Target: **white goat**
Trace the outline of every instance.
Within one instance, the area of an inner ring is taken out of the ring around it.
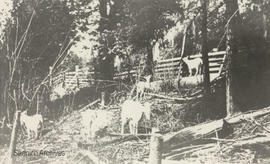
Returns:
[[[201,74],[202,70],[202,65],[203,63],[201,58],[190,59],[187,57],[182,58],[182,60],[187,64],[189,71],[189,76],[192,76],[192,70],[195,69],[196,69],[195,75],[194,76],[198,75],[199,71]]]
[[[163,83],[163,81],[162,80],[159,80],[155,81],[149,83],[149,88],[146,88],[154,92],[158,92],[161,91],[161,87]]]
[[[143,114],[145,115],[146,119],[150,120],[151,110],[151,104],[147,102],[144,105],[137,101],[130,100],[126,100],[122,105],[121,118],[121,133],[124,134],[124,128],[125,124],[129,122],[129,127],[131,135],[132,134],[137,134],[138,132],[138,124],[141,119]]]
[[[88,136],[92,137],[91,128],[93,121],[96,117],[96,112],[95,112],[92,110],[87,110],[81,113],[82,119],[82,124],[84,128],[84,134],[86,135],[90,135]]]
[[[52,90],[52,94],[50,96],[50,100],[53,101],[57,99],[61,99],[62,98],[67,94],[67,90],[66,89],[61,86],[63,85],[59,85]]]
[[[136,86],[137,88],[137,96],[136,94],[137,99],[142,98],[145,96],[145,91],[148,90],[152,91],[157,92],[161,90],[162,80],[161,80],[150,82],[151,75],[145,77],[146,81],[146,82],[139,81]]]
[[[102,110],[88,110],[81,113],[82,119],[82,124],[84,127],[84,132],[86,136],[88,135],[91,139],[95,139],[100,136],[99,132],[104,131],[106,131],[107,128],[111,122],[112,119],[111,112]]]
[[[151,75],[147,75],[149,76],[143,77],[147,80],[145,81],[146,82],[140,81],[136,84],[137,92],[137,96],[136,94],[137,99],[142,98],[144,97],[144,93],[147,87],[148,88],[150,87],[150,83]]]
[[[29,139],[33,136],[31,135],[34,134],[34,138],[37,139],[41,136],[43,127],[43,118],[41,114],[36,114],[32,116],[28,116],[27,114],[27,110],[25,110],[25,111],[21,113],[20,121],[21,125],[26,131]]]

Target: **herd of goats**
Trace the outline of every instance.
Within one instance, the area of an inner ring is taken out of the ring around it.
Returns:
[[[129,123],[129,130],[131,134],[138,134],[138,125],[144,114],[146,119],[150,120],[152,103],[147,102],[143,103],[141,100],[145,98],[144,94],[146,90],[150,90],[154,92],[157,92],[161,90],[162,81],[155,81],[151,82],[150,80],[152,76],[150,75],[144,77],[144,81],[139,81],[135,84],[137,93],[135,98],[129,98],[121,104],[121,133],[124,134],[125,125]],[[112,112],[107,110],[92,110],[88,109],[85,111],[81,112],[81,122],[83,126],[83,131],[85,135],[92,139],[95,139],[102,136],[106,131],[107,133],[107,128],[111,125],[113,118]],[[23,132],[27,134],[28,139],[37,139],[41,136],[43,127],[43,117],[41,114],[37,114],[30,116],[25,111],[21,113],[20,121]],[[195,75],[201,72],[202,64],[201,58],[190,59],[187,57],[182,60],[187,64],[190,76],[192,76],[192,72],[195,68]],[[65,90],[64,88],[58,88],[58,94],[63,95]]]

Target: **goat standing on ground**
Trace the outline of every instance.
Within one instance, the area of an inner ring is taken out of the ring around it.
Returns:
[[[136,96],[138,100],[145,97],[145,91],[148,90],[156,92],[159,92],[161,90],[161,86],[163,82],[164,81],[160,80],[151,82],[150,83],[151,75],[145,77],[146,81],[146,82],[139,81],[136,86],[137,88],[137,96]]]
[[[189,57],[185,57],[181,59],[187,64],[189,72],[189,76],[192,76],[192,70],[195,69],[196,71],[194,76],[195,76],[202,72],[202,67],[203,63],[201,58],[190,59]]]
[[[61,85],[58,85],[57,87],[52,90],[52,94],[50,94],[50,100],[53,101],[58,100],[56,99],[61,99],[67,94],[67,90]]]
[[[143,77],[147,80],[145,82],[141,81],[138,82],[136,86],[137,90],[137,96],[136,94],[137,99],[142,98],[143,98],[145,94],[144,93],[147,87],[148,88],[150,87],[150,83],[151,75],[147,75],[149,76]]]
[[[91,128],[93,123],[93,120],[96,119],[97,116],[95,111],[91,110],[87,110],[81,113],[82,119],[82,124],[84,127],[84,131],[85,135],[89,135],[92,138]]]
[[[22,127],[26,130],[28,137],[28,139],[32,138],[32,134],[34,134],[34,138],[37,139],[41,136],[43,127],[43,118],[41,114],[36,114],[32,116],[28,116],[27,114],[27,110],[25,110],[25,111],[21,113],[20,122]]]
[[[108,126],[110,125],[113,117],[111,112],[102,110],[87,110],[81,113],[82,119],[82,124],[84,128],[85,135],[90,137],[91,139],[95,139],[98,137],[103,137],[107,131]]]
[[[131,135],[132,134],[137,134],[138,132],[138,124],[144,114],[146,118],[146,119],[150,120],[151,110],[151,104],[147,102],[144,105],[137,101],[130,100],[126,100],[122,105],[121,118],[121,133],[124,134],[124,127],[126,123],[129,123],[129,127]]]

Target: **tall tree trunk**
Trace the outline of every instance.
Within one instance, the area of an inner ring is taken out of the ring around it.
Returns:
[[[210,82],[209,65],[208,55],[207,42],[207,6],[208,0],[201,0],[202,8],[202,50],[203,66],[204,84],[204,91],[206,96],[209,96],[210,92]]]
[[[100,40],[100,44],[102,48],[99,50],[99,54],[100,68],[101,78],[105,80],[112,80],[113,78],[113,56],[112,58],[110,54],[108,54],[108,46],[106,41],[108,36],[104,33],[106,29],[107,30],[108,30],[109,20],[108,21],[109,16],[107,12],[107,8],[108,0],[99,0],[99,10],[100,15],[99,30],[101,39]]]
[[[108,0],[99,0],[99,9],[100,17],[99,28],[101,33],[103,33],[106,28],[106,24],[108,23],[107,20],[108,17],[107,12],[107,4]]]
[[[153,75],[153,67],[154,69],[153,62],[153,53],[151,44],[149,43],[147,46],[147,56],[144,69],[144,73],[142,74],[147,75]]]
[[[227,16],[228,16],[228,21],[227,31],[226,46],[227,62],[226,81],[226,105],[227,117],[229,117],[233,115],[236,111],[235,111],[234,90],[234,83],[233,78],[234,80],[234,74],[233,70],[234,66],[234,57],[237,53],[237,42],[236,38],[237,32],[237,14],[236,13],[238,9],[238,5],[237,1],[233,0],[225,0]]]

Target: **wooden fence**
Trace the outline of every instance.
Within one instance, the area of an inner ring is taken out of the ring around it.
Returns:
[[[154,74],[156,79],[161,79],[176,78],[181,70],[180,69],[180,65],[181,57],[175,57],[177,58],[168,59],[157,61],[156,65],[155,63]],[[217,77],[222,73],[223,64],[225,60],[225,51],[220,51],[216,52],[211,52],[207,55],[209,55],[209,65],[210,77],[211,81]],[[135,76],[138,72],[138,67],[135,68],[130,71],[126,71],[116,74],[115,73],[114,79],[123,79],[128,77],[129,76]],[[195,55],[191,56],[191,58],[195,58],[202,57],[201,54],[197,54],[199,55]]]
[[[75,86],[82,87],[91,85],[95,80],[96,75],[95,75],[94,71],[92,71],[86,68],[79,68],[79,66],[75,66],[75,71],[65,71],[55,75],[50,78],[50,82],[51,86],[57,86],[61,84],[68,88],[74,88]],[[180,63],[181,59],[182,58],[179,57],[175,58],[157,61],[155,64],[154,73],[155,78],[158,79],[162,79],[175,78],[178,76],[180,69]],[[210,79],[211,81],[217,77],[222,73],[223,64],[225,60],[225,51],[220,51],[216,52],[211,52],[207,55],[209,55],[209,63]],[[128,71],[124,71],[120,73],[115,73],[114,78],[114,80],[118,80],[125,79],[125,78],[137,76],[139,71],[141,67],[137,66],[132,69],[133,70]],[[192,58],[196,58],[201,57],[201,54],[197,54],[199,55],[194,55],[190,57]]]
[[[50,78],[50,85],[54,87],[59,85],[63,85],[67,88],[73,88],[76,86],[80,87],[79,88],[83,87],[88,86],[91,84],[90,79],[94,79],[95,74],[94,71],[90,71],[89,69],[83,68],[79,68],[79,66],[75,66],[75,71],[65,71],[57,74]]]

